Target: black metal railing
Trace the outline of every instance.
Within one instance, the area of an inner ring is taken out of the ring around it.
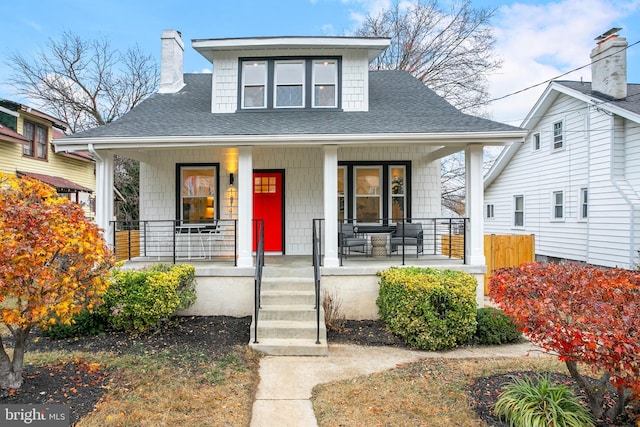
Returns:
[[[420,259],[424,255],[442,256],[451,259],[460,259],[465,265],[467,261],[466,246],[467,236],[468,218],[415,218],[388,218],[372,219],[365,223],[352,218],[339,221],[338,226],[338,244],[340,265],[343,265],[343,260],[353,255],[361,258],[399,257],[404,266],[408,257]]]
[[[192,223],[179,220],[150,220],[128,221],[113,221],[109,223],[113,231],[113,248],[118,261],[135,259],[146,260],[154,260],[174,263],[184,261],[196,261],[200,260],[233,262],[237,266],[237,241],[236,237],[237,220],[229,219],[221,219],[208,222]]]
[[[320,314],[321,300],[320,296],[321,272],[320,265],[321,267],[321,240],[322,220],[318,219],[314,219],[312,224],[313,232],[312,230],[313,238],[313,260],[314,274],[315,296],[316,324],[316,344],[320,344]]]
[[[256,250],[256,256],[254,280],[254,343],[258,344],[258,329],[259,311],[261,307],[261,290],[262,276],[264,264],[264,222],[261,218],[257,220],[254,220],[254,228],[257,241]]]

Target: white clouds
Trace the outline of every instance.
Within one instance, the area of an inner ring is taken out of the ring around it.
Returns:
[[[490,79],[491,89],[491,98],[496,98],[560,75],[570,70],[590,63],[589,53],[595,46],[594,38],[611,28],[618,25],[619,21],[640,8],[640,1],[621,1],[615,4],[606,0],[564,0],[545,4],[531,5],[517,3],[499,8],[495,22],[496,52],[504,61],[502,70]],[[496,102],[492,105],[494,119],[518,125],[545,88],[546,84],[521,94]],[[562,77],[562,79],[591,81],[590,67]]]

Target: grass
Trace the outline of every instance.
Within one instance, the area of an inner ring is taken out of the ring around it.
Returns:
[[[358,426],[437,426],[441,427],[456,426],[473,427],[486,425],[469,406],[465,389],[474,378],[513,371],[530,370],[543,372],[552,371],[565,372],[564,365],[556,360],[549,358],[534,358],[530,359],[476,359],[472,360],[430,359],[399,367],[393,370],[362,377],[317,386],[313,391],[312,402],[320,427],[327,426],[353,427]]]

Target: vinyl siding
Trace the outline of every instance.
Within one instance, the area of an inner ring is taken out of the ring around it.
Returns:
[[[541,150],[533,151],[529,139],[519,149],[505,169],[485,191],[485,204],[494,204],[494,220],[485,220],[485,232],[490,233],[536,234],[536,254],[540,255],[587,262],[598,265],[628,267],[634,265],[634,242],[640,242],[640,199],[637,194],[640,187],[640,132],[635,124],[609,115],[567,95],[560,94],[551,105],[531,133],[541,132]],[[525,194],[525,226],[522,230],[511,227],[511,219],[513,214],[512,197],[517,194]],[[553,191],[564,191],[565,217],[563,221],[552,220],[552,196]],[[553,151],[553,123],[563,119],[565,138],[565,149]],[[580,188],[589,188],[588,216],[586,220],[580,218]]]

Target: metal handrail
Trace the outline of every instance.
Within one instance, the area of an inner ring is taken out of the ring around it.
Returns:
[[[318,219],[314,219],[312,224],[313,246],[313,260],[314,274],[315,296],[316,324],[316,344],[320,344],[320,293],[321,271],[320,267],[321,263],[321,237],[320,229],[322,220]]]
[[[255,228],[255,235],[257,239],[256,256],[256,264],[254,278],[254,344],[258,344],[258,325],[259,311],[261,307],[261,286],[264,263],[264,220],[260,219],[256,219],[254,224]]]

